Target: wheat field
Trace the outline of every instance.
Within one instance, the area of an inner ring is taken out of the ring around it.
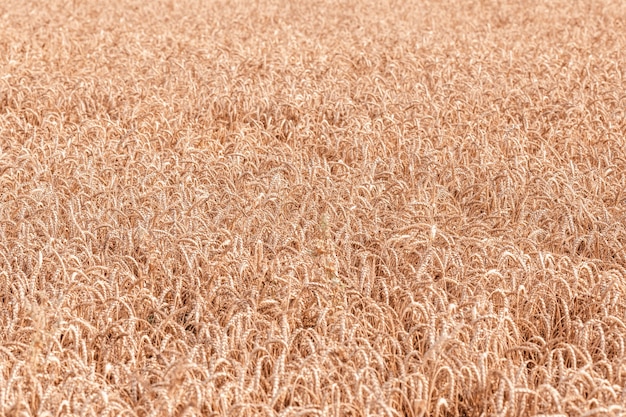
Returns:
[[[441,0],[181,1],[101,0],[5,0],[0,7],[0,416],[35,416],[626,416],[626,3],[618,0]]]

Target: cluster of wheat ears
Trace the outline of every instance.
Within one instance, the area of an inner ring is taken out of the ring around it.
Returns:
[[[626,3],[618,0],[288,1],[7,0],[0,3],[0,415],[409,416],[625,416],[626,406]]]

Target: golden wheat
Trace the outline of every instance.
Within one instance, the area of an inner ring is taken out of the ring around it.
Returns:
[[[623,35],[626,4],[618,1],[381,1],[359,0],[291,2],[281,0],[239,1],[6,1],[0,10],[0,415],[465,416],[626,416],[626,194],[626,43]]]

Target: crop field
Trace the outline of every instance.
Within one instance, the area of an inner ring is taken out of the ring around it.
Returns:
[[[626,2],[603,0],[332,0],[203,1],[199,0],[7,0],[0,2],[0,416],[458,416],[626,416]]]

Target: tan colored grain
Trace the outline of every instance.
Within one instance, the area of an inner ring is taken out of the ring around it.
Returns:
[[[617,1],[375,1],[365,0],[289,2],[281,0],[239,1],[8,1],[0,9],[0,415],[467,416],[623,416],[626,412],[626,228],[626,160],[625,3]]]

